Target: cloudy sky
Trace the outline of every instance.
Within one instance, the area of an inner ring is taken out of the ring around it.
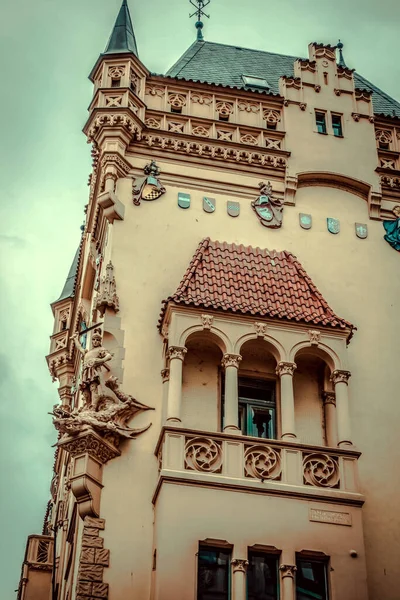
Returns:
[[[1,497],[0,526],[1,552],[0,597],[4,600],[14,599],[27,535],[40,532],[49,492],[55,437],[48,412],[59,396],[51,381],[44,358],[47,352],[53,323],[49,303],[59,295],[78,243],[88,193],[87,180],[90,169],[89,148],[81,131],[91,96],[91,86],[87,76],[99,54],[104,48],[120,4],[120,0],[1,0],[0,45],[1,107],[0,182],[1,339],[0,354]],[[212,18],[205,23],[204,33],[207,40],[306,57],[308,42],[316,41],[334,44],[340,36],[345,45],[344,52],[347,64],[394,97],[400,100],[400,78],[398,56],[398,25],[400,21],[400,2],[394,0],[318,0],[212,0],[208,9]],[[195,39],[194,20],[189,21],[189,0],[129,0],[140,56],[145,65],[152,71],[165,72]]]

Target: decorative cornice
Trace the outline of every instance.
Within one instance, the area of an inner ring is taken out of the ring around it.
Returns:
[[[351,375],[351,372],[343,370],[334,370],[332,374],[330,379],[334,384],[335,385],[338,383],[344,383],[348,384],[349,379]]]
[[[297,367],[296,363],[290,362],[286,362],[283,361],[279,362],[276,368],[276,373],[281,377],[284,375],[288,375],[293,376],[294,372],[295,371]]]
[[[284,564],[280,565],[279,570],[280,570],[282,579],[288,577],[294,579],[297,568],[295,565],[291,565]]]
[[[142,136],[141,134],[141,130],[135,120],[125,113],[103,112],[93,118],[87,131],[87,136],[89,141],[93,140],[99,130],[105,127],[110,127],[121,128],[128,133],[130,137],[134,137],[136,140],[140,140]]]
[[[226,353],[223,357],[221,364],[224,368],[233,367],[237,369],[239,368],[239,364],[242,360],[242,356],[236,354],[232,354]]]
[[[104,464],[115,457],[120,455],[120,451],[115,446],[104,439],[92,430],[89,429],[74,437],[69,436],[64,439],[61,439],[58,446],[62,448],[74,458],[79,455],[86,453],[102,464]]]
[[[178,360],[184,361],[185,356],[187,352],[187,348],[185,347],[174,346],[170,346],[168,350],[168,358],[171,360],[180,359]]]
[[[233,558],[231,562],[233,573],[238,572],[246,573],[248,565],[249,565],[249,561],[245,559],[241,559]]]

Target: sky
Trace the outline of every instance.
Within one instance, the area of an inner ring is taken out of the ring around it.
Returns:
[[[90,172],[90,149],[82,133],[92,92],[87,76],[106,43],[122,0],[0,0],[1,143],[0,148],[0,422],[0,599],[7,600],[15,598],[27,536],[41,531],[50,486],[56,436],[48,413],[58,400],[57,387],[51,380],[45,360],[53,325],[50,303],[59,296],[78,243],[88,196],[87,178]],[[292,55],[307,56],[307,43],[314,41],[335,44],[339,38],[343,41],[346,64],[400,101],[400,68],[398,58],[398,31],[400,20],[400,2],[396,0],[249,0],[211,0],[203,31],[206,40]],[[187,19],[192,8],[187,0],[128,0],[141,60],[153,72],[164,73],[195,39],[194,19]]]

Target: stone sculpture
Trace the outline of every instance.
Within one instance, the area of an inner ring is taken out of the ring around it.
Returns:
[[[383,221],[383,225],[386,232],[384,239],[396,250],[400,252],[400,205],[396,205],[392,211],[396,218],[395,220]]]
[[[260,181],[259,185],[260,191],[260,196],[250,204],[256,213],[262,225],[266,227],[275,229],[282,227],[283,213],[283,201],[277,198],[272,195],[272,187],[270,181],[266,184]]]

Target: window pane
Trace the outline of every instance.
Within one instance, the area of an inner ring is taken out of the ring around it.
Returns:
[[[332,115],[332,125],[333,131],[335,136],[342,136],[342,126],[341,117],[338,115]]]
[[[249,563],[247,571],[247,600],[278,600],[278,560],[277,556],[265,555],[267,554],[249,552]]]
[[[239,425],[243,434],[266,439],[274,439],[276,436],[276,416],[275,387],[274,383],[263,380],[254,380],[241,378],[239,381]]]
[[[200,548],[198,556],[198,573],[197,600],[229,600],[229,576],[230,552],[224,550],[208,548]]]
[[[267,439],[275,439],[275,409],[254,405],[249,405],[248,410],[248,414],[247,435],[250,435]]]
[[[319,561],[303,559],[297,559],[296,588],[296,600],[328,600],[327,581],[327,574],[326,563]]]
[[[316,121],[317,131],[320,133],[326,133],[326,123],[325,114],[323,113],[318,113],[317,111],[316,116]]]

